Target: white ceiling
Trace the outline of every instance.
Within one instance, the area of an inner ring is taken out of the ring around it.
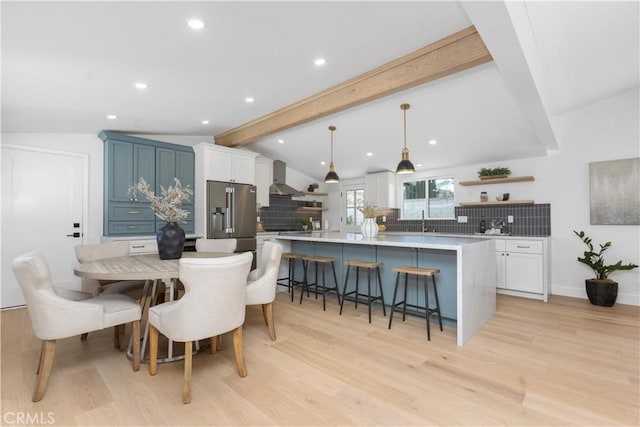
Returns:
[[[284,160],[289,166],[321,180],[329,168],[319,162],[329,160],[329,125],[336,125],[334,160],[338,174],[344,179],[363,175],[366,171],[395,170],[402,146],[402,102],[412,104],[407,113],[407,142],[412,162],[421,170],[545,155],[547,149],[562,143],[543,136],[540,123],[567,111],[638,85],[638,1],[627,2],[435,2],[2,2],[2,132],[97,133],[104,129],[143,134],[198,135],[203,140],[288,105],[475,24],[496,61],[261,139],[246,147],[270,158]],[[206,27],[197,33],[185,26],[191,16],[204,19]],[[505,22],[515,29],[509,38],[495,29]],[[522,56],[527,67],[514,70],[510,60]],[[146,81],[150,88],[142,92],[132,87],[135,81]],[[324,56],[328,62],[322,69],[313,65],[314,58]],[[522,48],[520,52],[505,48],[506,41]],[[117,121],[106,120],[106,114],[118,114]],[[253,104],[244,103],[247,96],[256,98]],[[439,141],[434,147],[427,143],[431,138]],[[543,114],[535,114],[532,101]]]

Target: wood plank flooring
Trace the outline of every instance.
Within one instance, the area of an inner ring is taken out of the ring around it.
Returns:
[[[224,349],[212,355],[207,351],[193,356],[192,404],[181,404],[183,362],[160,364],[157,376],[151,377],[145,364],[135,373],[125,355],[113,348],[112,329],[90,334],[86,342],[77,337],[59,341],[53,371],[44,399],[37,403],[30,402],[41,341],[34,338],[26,309],[1,312],[1,399],[2,425],[28,425],[16,421],[19,415],[38,417],[39,424],[78,426],[173,426],[210,425],[371,426],[476,425],[487,426],[578,426],[640,425],[639,392],[640,340],[639,307],[617,305],[612,308],[594,307],[584,300],[553,296],[549,303],[499,295],[496,315],[462,348],[456,346],[454,329],[432,327],[432,340],[427,343],[424,320],[410,317],[404,322],[396,315],[390,331],[380,309],[375,310],[371,325],[367,321],[366,305],[355,310],[352,303],[346,303],[341,317],[336,300],[328,297],[326,313],[322,311],[322,300],[305,299],[302,305],[290,302],[286,293],[279,293],[273,309],[278,340],[271,342],[259,307],[248,308],[244,342],[248,377],[240,378],[236,372],[231,335],[224,336]]]

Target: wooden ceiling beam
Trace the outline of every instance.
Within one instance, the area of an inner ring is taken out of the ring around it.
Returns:
[[[382,97],[491,61],[491,56],[475,27],[471,26],[418,50],[286,107],[214,136],[215,144],[229,147],[245,145],[261,138]]]

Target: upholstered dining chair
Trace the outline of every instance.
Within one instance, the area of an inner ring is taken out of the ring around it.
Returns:
[[[216,258],[180,258],[179,263],[179,277],[185,288],[185,295],[177,300],[150,307],[148,318],[150,326],[150,350],[149,369],[150,375],[157,375],[158,338],[160,332],[172,341],[185,342],[184,357],[184,379],[182,396],[183,404],[191,403],[191,393],[192,351],[194,341],[211,338],[211,352],[215,353],[217,341],[215,337],[233,330],[233,344],[238,372],[241,377],[246,377],[247,373],[244,360],[243,347],[243,325],[245,317],[246,282],[253,256],[250,251],[239,254]]]
[[[41,351],[37,371],[37,380],[32,399],[35,403],[43,398],[53,365],[57,340],[131,322],[133,326],[133,357],[132,364],[134,372],[139,370],[140,356],[140,330],[141,308],[134,300],[125,295],[115,294],[101,295],[80,301],[72,301],[58,296],[55,292],[47,262],[43,255],[37,252],[31,252],[14,259],[12,267],[23,292],[35,336],[42,341]]]
[[[78,292],[70,291],[66,289],[61,293],[56,287],[56,292],[67,299],[83,300],[82,294],[85,293],[95,297],[100,293],[107,294],[125,294],[139,300],[142,296],[145,283],[144,280],[131,281],[133,280],[107,283],[95,279],[81,278],[81,290]],[[76,257],[79,263],[85,263],[105,259],[130,255],[130,246],[128,241],[117,241],[107,243],[84,245],[79,245],[75,247]],[[120,338],[120,328],[116,327],[114,330],[114,347],[122,349]],[[86,340],[88,334],[82,334],[81,339]]]
[[[232,253],[236,251],[237,245],[237,239],[233,238],[217,239],[210,239],[200,238],[196,240],[196,252],[217,252]]]
[[[246,290],[247,294],[246,299],[246,305],[261,305],[265,322],[268,327],[270,337],[272,341],[276,341],[276,335],[273,314],[273,304],[276,294],[276,285],[282,252],[282,246],[274,242],[266,241],[263,247],[261,259],[258,268],[250,272],[247,281]]]

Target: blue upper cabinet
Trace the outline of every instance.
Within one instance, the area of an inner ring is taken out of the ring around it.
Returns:
[[[107,131],[103,131],[98,135],[104,142],[104,235],[138,235],[155,234],[155,230],[165,224],[155,217],[145,196],[141,194],[133,195],[128,193],[129,187],[143,177],[155,193],[160,195],[160,186],[167,188],[175,184],[174,177],[179,178],[183,186],[190,185],[194,190],[194,153],[191,147],[172,144]],[[190,212],[188,220],[193,225],[193,199],[182,206]],[[193,226],[188,224],[184,231],[193,232]]]

